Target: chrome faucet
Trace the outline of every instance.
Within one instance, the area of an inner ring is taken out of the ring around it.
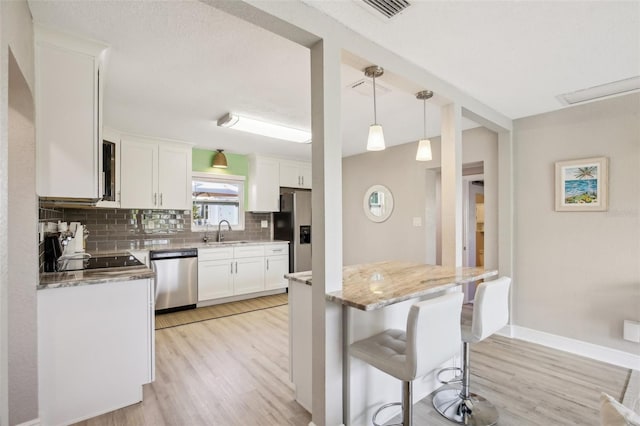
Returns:
[[[218,230],[217,241],[220,242],[224,240],[224,236],[222,234],[221,229],[221,225],[223,222],[227,223],[228,227],[228,230],[231,231],[232,229],[230,224],[226,219],[225,221],[224,219],[220,221],[218,225]]]
[[[205,233],[203,237],[203,239],[204,243],[208,243],[209,239],[208,233],[209,231],[209,226],[208,221],[205,226]]]

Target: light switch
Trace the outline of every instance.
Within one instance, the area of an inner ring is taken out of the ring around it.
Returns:
[[[266,220],[262,220],[261,223],[261,228],[268,228],[268,221]]]
[[[413,217],[413,226],[416,227],[421,227],[422,225],[422,221],[421,217]]]

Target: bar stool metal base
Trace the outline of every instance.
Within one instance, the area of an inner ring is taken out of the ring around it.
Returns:
[[[481,396],[471,393],[468,399],[464,399],[460,389],[444,387],[436,392],[433,397],[433,406],[441,415],[449,420],[459,424],[475,426],[491,426],[496,424],[498,419],[498,412],[494,405]]]
[[[383,405],[377,409],[372,417],[372,422],[374,426],[382,426],[381,424],[377,422],[377,417],[381,411],[382,411],[393,406],[400,406],[403,404],[400,402],[396,402],[392,403],[388,403],[384,405]],[[397,423],[388,425],[386,426],[403,426],[403,424],[401,423]]]

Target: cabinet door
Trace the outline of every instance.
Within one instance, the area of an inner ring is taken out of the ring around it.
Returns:
[[[191,147],[163,146],[165,145],[159,144],[158,203],[158,207],[164,209],[172,209],[191,210],[191,171],[192,167],[191,154]]]
[[[150,143],[124,137],[121,143],[121,208],[156,208],[158,205],[157,176],[158,153],[157,144]]]
[[[297,188],[301,186],[301,179],[299,173],[299,169],[297,163],[289,162],[285,161],[281,161],[279,169],[279,183],[281,187],[288,187]]]
[[[265,277],[264,273],[265,265],[265,257],[255,257],[253,258],[242,258],[234,260],[234,270],[235,274],[234,279],[234,294],[237,295],[261,291],[263,291],[265,287]]]
[[[280,255],[276,256],[270,256],[266,257],[265,287],[266,290],[282,288],[286,288],[288,284],[288,280],[284,278],[284,275],[288,273],[289,259],[288,255]]]
[[[98,167],[98,76],[95,57],[82,53],[57,47],[49,44],[39,43],[36,46],[36,96],[37,158],[38,166],[37,170],[38,194],[43,197],[62,197],[99,198]]]
[[[248,211],[263,212],[270,212],[279,211],[279,163],[277,160],[258,157],[250,157],[249,182]]]
[[[70,424],[105,412],[136,403],[142,400],[142,384],[150,382],[153,365],[153,333],[150,307],[151,279],[139,280],[61,288],[37,292],[38,304],[38,367],[40,398],[40,424]]]
[[[198,264],[198,300],[202,301],[231,296],[234,294],[232,268],[235,266],[232,259],[223,260],[201,261]]]
[[[299,172],[300,177],[301,181],[301,188],[308,189],[312,189],[312,173],[311,164],[307,163],[300,163]]]

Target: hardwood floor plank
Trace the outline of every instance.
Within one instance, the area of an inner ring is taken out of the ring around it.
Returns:
[[[289,381],[288,306],[270,308],[156,331],[156,382],[144,386],[144,402],[79,423],[83,426],[247,426],[307,426],[312,418],[294,399],[293,387]],[[598,425],[599,393],[604,391],[619,399],[629,378],[629,370],[526,342],[495,336],[472,346],[471,364],[472,374],[472,390],[484,396],[496,405],[500,413],[499,426],[533,426]],[[449,426],[453,425],[432,409],[430,396],[415,405],[415,425]]]

